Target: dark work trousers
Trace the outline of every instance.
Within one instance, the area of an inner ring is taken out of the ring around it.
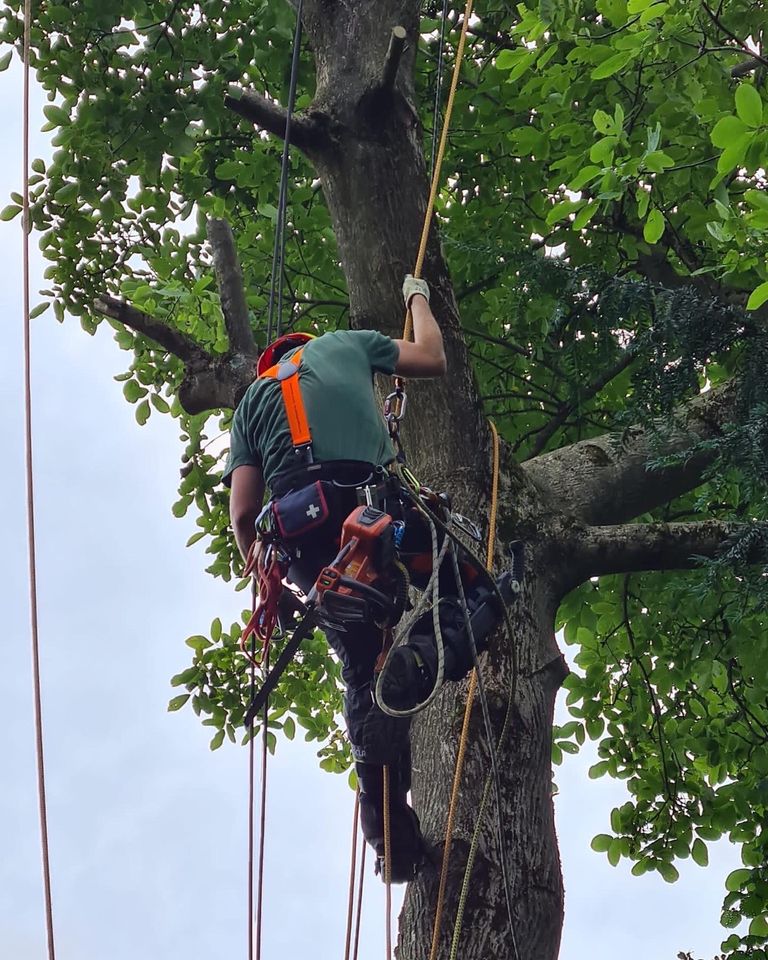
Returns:
[[[324,630],[328,641],[342,664],[342,675],[345,685],[344,714],[353,754],[356,760],[364,760],[362,742],[362,726],[372,704],[371,690],[375,663],[382,648],[382,632],[374,623],[361,624],[350,624],[346,632],[329,629]],[[304,593],[308,593],[322,568],[332,561],[338,552],[338,540],[343,520],[356,504],[352,498],[351,505],[339,522],[333,523],[335,518],[331,517],[323,529],[301,543],[295,550],[295,558],[290,568],[288,576]]]
[[[373,706],[372,690],[375,664],[383,644],[382,630],[372,623],[364,624],[354,623],[345,631],[325,629],[326,636],[342,665],[342,675],[345,685],[344,714],[359,782],[361,824],[363,835],[379,857],[384,855],[383,782],[381,765],[366,761],[363,743],[363,725]],[[423,846],[418,819],[406,801],[411,779],[410,747],[407,743],[396,761],[390,765],[391,879],[397,883],[410,881],[422,856]],[[333,560],[339,549],[339,535],[343,521],[356,505],[354,495],[348,503],[346,493],[342,498],[342,516],[330,518],[323,528],[297,546],[288,576],[305,594],[311,589],[321,569]]]

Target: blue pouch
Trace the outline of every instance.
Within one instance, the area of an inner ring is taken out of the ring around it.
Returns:
[[[276,525],[282,540],[288,542],[299,538],[323,525],[329,518],[331,511],[331,503],[334,491],[332,484],[327,481],[317,481],[307,486],[288,493],[273,502],[272,507]]]

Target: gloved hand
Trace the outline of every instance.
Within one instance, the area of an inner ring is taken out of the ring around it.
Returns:
[[[414,278],[411,274],[407,274],[403,284],[403,295],[406,307],[410,307],[410,303],[413,296],[417,294],[423,295],[428,302],[430,297],[428,284],[422,279]]]

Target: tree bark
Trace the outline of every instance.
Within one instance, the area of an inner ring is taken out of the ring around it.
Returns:
[[[351,323],[358,327],[373,327],[397,338],[405,316],[400,291],[404,275],[413,270],[429,189],[419,121],[413,105],[413,60],[418,40],[418,2],[393,0],[385,4],[305,2],[305,25],[316,59],[318,84],[311,112],[327,116],[335,138],[324,150],[306,150],[319,171],[349,289]],[[554,825],[550,763],[552,720],[556,692],[564,676],[563,662],[554,640],[555,592],[532,533],[545,507],[537,489],[507,454],[503,472],[499,536],[503,542],[525,532],[531,558],[526,589],[513,614],[520,673],[512,728],[501,754],[503,817],[515,916],[515,933],[521,958],[552,960],[557,956],[563,912],[563,891]],[[433,230],[423,272],[430,286],[432,307],[443,331],[450,374],[438,382],[408,384],[409,404],[403,436],[411,465],[436,488],[449,490],[459,508],[478,517],[487,512],[490,477],[489,429],[482,413],[448,272]],[[413,725],[414,801],[429,841],[442,844],[458,733],[466,687],[449,686],[430,710]],[[459,954],[463,959],[513,956],[493,824],[496,818],[485,817]],[[445,918],[455,917],[464,864],[489,763],[480,714],[475,706],[446,904]],[[429,953],[438,877],[438,868],[426,871],[410,886],[400,924],[399,960],[424,960]],[[492,717],[499,733],[507,706],[513,651],[501,639],[484,666]],[[391,31],[398,24],[407,30],[406,46],[391,90],[381,82]],[[446,922],[441,939],[445,957],[452,926]]]

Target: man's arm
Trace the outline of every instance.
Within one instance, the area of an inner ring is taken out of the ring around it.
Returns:
[[[399,356],[395,368],[395,373],[404,377],[429,378],[445,375],[447,367],[442,334],[429,305],[429,291],[425,282],[408,276],[403,289],[406,304],[411,309],[413,321],[413,341],[399,339],[394,341],[399,348]]]
[[[256,538],[255,523],[262,509],[265,486],[260,468],[252,465],[242,465],[235,468],[231,476],[230,518],[236,540],[241,556],[245,559],[252,544]]]

